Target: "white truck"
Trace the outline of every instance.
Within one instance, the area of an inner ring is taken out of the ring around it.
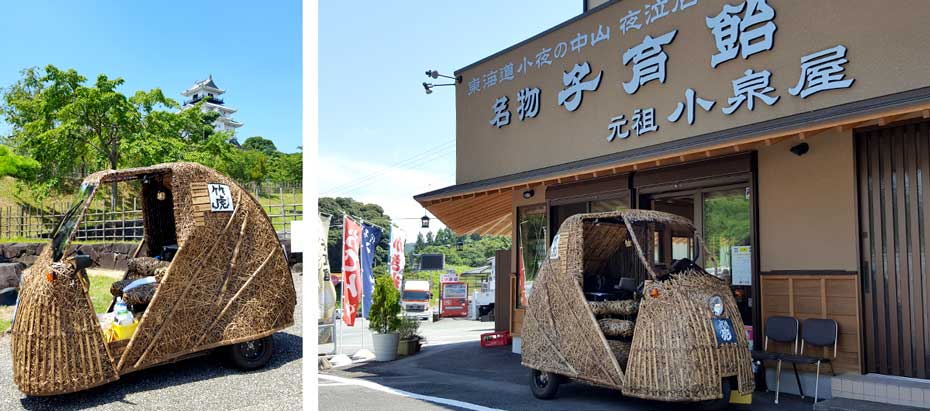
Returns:
[[[419,319],[432,320],[433,316],[433,311],[431,305],[431,300],[432,296],[430,282],[426,280],[407,280],[403,283],[401,295],[402,315],[406,317],[414,317]]]

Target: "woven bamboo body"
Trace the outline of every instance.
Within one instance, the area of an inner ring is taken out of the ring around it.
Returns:
[[[168,267],[157,271],[158,285],[135,333],[118,357],[111,357],[86,292],[77,281],[73,283],[66,279],[78,276],[68,271],[49,284],[44,274],[51,266],[51,255],[44,255],[24,274],[17,317],[12,330],[14,381],[28,395],[51,395],[81,390],[115,380],[120,375],[171,361],[190,354],[216,347],[260,338],[292,325],[296,294],[285,256],[272,224],[258,202],[230,179],[208,168],[193,163],[172,163],[143,168],[100,172],[90,176],[84,181],[99,184],[156,175],[167,183],[173,197],[178,250]],[[209,182],[228,185],[234,209],[228,212],[211,212],[208,189]],[[147,237],[152,227],[146,227]]]
[[[588,302],[584,293],[586,273],[604,268],[613,254],[632,249],[641,262],[639,270],[628,265],[631,276],[646,272],[654,279],[658,278],[633,233],[635,223],[665,223],[693,228],[689,220],[667,213],[639,210],[576,215],[567,219],[559,229],[556,249],[542,265],[529,298],[522,331],[522,362],[525,366],[620,390],[628,396],[667,401],[697,401],[721,398],[721,378],[737,376],[739,392],[748,393],[754,389],[749,352],[742,321],[730,290],[722,281],[702,272],[677,273],[670,280],[646,282],[648,287],[658,287],[661,291],[657,298],[646,296],[639,304],[628,300],[612,302]],[[712,295],[720,295],[726,308],[722,317],[730,318],[737,333],[737,343],[717,347],[707,300]],[[602,329],[607,327],[615,337],[627,336],[629,321],[611,319],[598,321],[598,316],[630,315],[636,314],[632,343],[607,339]],[[609,220],[610,225],[597,223]]]
[[[703,273],[690,272],[678,274],[671,280],[650,282],[646,286],[646,296],[642,302],[630,354],[623,391],[625,395],[664,401],[695,401],[719,398],[721,394],[720,386],[722,378],[736,376],[739,383],[737,389],[744,394],[754,390],[749,349],[739,312],[729,288],[721,281]],[[721,317],[730,319],[736,331],[736,344],[718,346],[711,320],[713,316],[706,301],[713,295],[720,295],[724,303],[724,313]],[[659,290],[659,298],[648,297],[653,287]]]

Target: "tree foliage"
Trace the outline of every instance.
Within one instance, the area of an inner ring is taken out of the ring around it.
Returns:
[[[22,174],[22,179],[41,195],[68,189],[67,185],[77,178],[101,169],[143,166],[172,161],[195,161],[219,170],[242,182],[272,180],[282,182],[300,182],[302,160],[297,156],[278,152],[271,141],[260,137],[251,137],[242,150],[229,143],[234,137],[232,132],[216,132],[213,125],[219,113],[202,111],[202,101],[190,109],[180,110],[180,105],[157,88],[127,96],[119,90],[125,80],[100,74],[93,83],[73,69],[64,70],[49,64],[44,69],[34,68],[23,70],[21,79],[3,91],[0,114],[13,131],[4,141],[21,157],[27,157],[39,164],[39,169]],[[281,165],[286,170],[276,170]]]
[[[750,200],[743,195],[734,195],[720,195],[706,198],[704,206],[705,213],[704,226],[708,251],[718,264],[727,265],[727,261],[721,261],[722,254],[728,256],[730,252],[729,247],[737,245],[749,244],[751,235],[750,218]]]
[[[361,203],[351,198],[341,197],[335,198],[323,197],[318,200],[320,214],[328,214],[333,216],[327,239],[328,254],[332,272],[342,272],[342,238],[343,234],[342,217],[345,214],[350,216],[360,223],[359,219],[382,228],[382,238],[376,247],[373,269],[376,275],[385,274],[389,248],[391,220],[389,216],[385,214],[383,208],[377,204]]]
[[[444,253],[446,263],[450,265],[464,265],[475,267],[486,265],[489,258],[493,257],[496,250],[511,249],[511,241],[510,237],[494,236],[482,236],[475,234],[464,236],[457,236],[450,228],[442,228],[435,233],[429,232],[425,235],[418,233],[413,249],[406,257],[408,270],[414,268],[414,254],[437,253]],[[330,266],[333,272],[341,272],[342,244],[343,228],[341,224],[341,215],[346,214],[385,228],[390,227],[390,218],[379,205],[358,202],[351,198],[336,198],[324,197],[319,199],[319,209],[321,213],[333,215],[333,220],[328,232],[327,243]],[[373,270],[376,276],[386,275],[386,265],[389,252],[389,232],[385,231],[377,247]]]
[[[418,241],[414,248],[413,254],[441,253],[445,255],[445,264],[456,265],[463,265],[474,267],[486,265],[489,258],[493,257],[497,250],[510,249],[512,244],[510,237],[496,236],[482,236],[478,235],[458,236],[449,228],[441,228],[433,237],[432,232],[428,232],[425,238],[418,236]],[[412,255],[408,257],[408,261],[413,261]]]
[[[40,169],[39,163],[32,159],[15,154],[10,148],[0,145],[0,177],[9,176],[26,180],[31,179]]]
[[[275,145],[272,141],[260,136],[253,136],[246,139],[242,145],[242,148],[246,150],[252,150],[261,152],[268,156],[274,156],[279,153]]]

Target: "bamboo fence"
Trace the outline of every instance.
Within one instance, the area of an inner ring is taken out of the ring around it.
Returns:
[[[108,198],[95,198],[82,219],[75,240],[86,241],[140,241],[143,237],[142,204],[137,198],[138,192],[123,191],[115,207]],[[0,239],[48,239],[69,208],[69,204],[62,202],[52,204],[45,209],[28,205],[0,207]],[[301,219],[303,210],[301,185],[261,183],[250,183],[242,186],[256,198],[265,210],[280,238],[290,239],[292,222]]]

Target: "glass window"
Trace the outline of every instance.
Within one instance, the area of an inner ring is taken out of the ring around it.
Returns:
[[[591,212],[601,212],[625,210],[630,208],[630,197],[629,192],[625,194],[615,198],[593,201],[590,204],[590,208]]]
[[[577,203],[565,204],[551,207],[550,219],[551,223],[551,229],[550,236],[554,236],[566,219],[576,214],[587,213],[588,211],[588,202],[579,202]]]
[[[52,235],[52,239],[53,261],[58,262],[64,255],[65,250],[72,235],[76,229],[81,217],[86,202],[90,200],[91,194],[96,186],[95,184],[82,183],[78,195],[76,196],[73,204],[64,216]]]
[[[545,260],[547,251],[546,246],[546,219],[544,206],[518,208],[518,274],[517,307],[524,307],[528,297],[532,291],[532,287],[540,267]]]
[[[735,298],[745,325],[752,325],[752,288],[751,205],[749,191],[747,187],[736,188],[704,192],[703,198],[703,228],[708,255],[704,262],[707,271],[723,279],[732,286]]]
[[[693,237],[688,236],[674,235],[672,238],[672,260],[678,260],[683,258],[692,259],[694,243]]]

